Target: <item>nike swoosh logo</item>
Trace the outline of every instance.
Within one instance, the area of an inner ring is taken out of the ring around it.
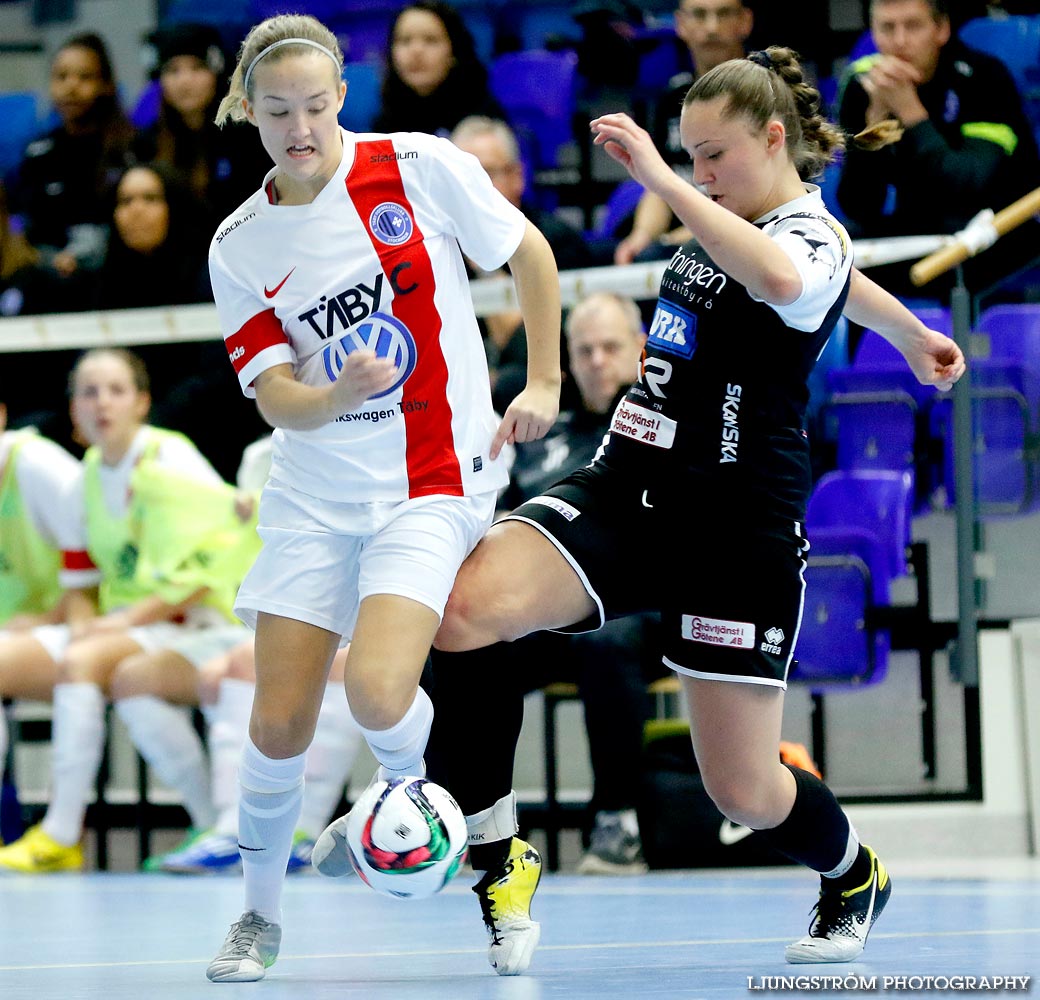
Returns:
[[[245,845],[237,844],[239,849],[251,852],[261,852],[265,850],[265,848],[256,848],[244,846]]]
[[[295,269],[295,266],[274,288],[269,290],[265,284],[264,291],[265,297],[269,299],[274,297],[284,285]]]
[[[871,928],[873,920],[873,914],[876,900],[877,886],[875,879],[871,889],[871,895],[870,904],[867,911],[860,917],[853,916],[852,920],[862,934],[864,941]]]
[[[747,837],[753,832],[749,827],[738,825],[727,819],[723,819],[719,829],[719,842],[725,846],[730,846],[737,843]]]

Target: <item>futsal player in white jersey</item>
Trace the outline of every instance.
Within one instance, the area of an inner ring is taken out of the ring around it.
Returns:
[[[544,436],[558,414],[560,382],[560,300],[555,260],[543,236],[495,190],[478,161],[441,139],[416,133],[350,134],[336,120],[344,99],[341,52],[333,34],[308,15],[279,15],[254,26],[244,41],[218,120],[246,119],[255,124],[274,165],[259,191],[221,224],[211,243],[210,268],[214,295],[229,355],[244,390],[275,430],[271,474],[260,502],[261,553],[241,586],[235,612],[255,629],[256,690],[242,763],[239,838],[245,881],[245,910],[206,973],[217,982],[260,980],[279,953],[282,881],[301,802],[304,764],[333,655],[349,640],[345,683],[348,702],[384,775],[421,773],[433,707],[418,681],[457,569],[492,521],[498,490],[508,482],[502,447]],[[468,288],[463,253],[488,270],[510,263],[529,342],[528,384],[499,419],[492,410],[487,366]]]

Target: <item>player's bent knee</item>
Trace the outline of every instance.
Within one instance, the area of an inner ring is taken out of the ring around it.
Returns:
[[[126,658],[115,667],[108,688],[113,701],[154,693],[154,685],[151,672],[149,668],[151,661],[149,654],[139,653]]]
[[[713,780],[711,776],[702,774],[706,790],[715,805],[723,815],[734,823],[756,829],[762,829],[774,826],[776,822],[768,797],[762,794],[755,783],[744,780],[741,776],[725,775]]]

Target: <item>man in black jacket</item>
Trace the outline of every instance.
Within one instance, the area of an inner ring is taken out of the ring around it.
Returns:
[[[870,10],[871,33],[879,51],[851,63],[839,99],[839,122],[851,137],[838,187],[838,200],[855,237],[951,234],[963,228],[982,208],[1001,209],[1040,183],[1040,163],[1035,139],[1011,74],[999,60],[965,47],[953,35],[944,0],[872,0]],[[965,265],[965,281],[975,294],[1029,262],[1037,253],[1037,226],[1033,222],[1001,240],[994,248]],[[952,275],[916,291],[909,283],[907,263],[872,271],[871,276],[896,294],[939,295],[949,286]]]

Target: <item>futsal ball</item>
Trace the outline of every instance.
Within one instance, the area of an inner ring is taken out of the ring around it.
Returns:
[[[397,898],[414,899],[429,897],[442,889],[457,873],[466,857],[468,837],[465,816],[447,789],[422,777],[409,776],[376,782],[367,788],[351,809],[347,822],[347,843],[351,865],[364,882],[379,893]]]

